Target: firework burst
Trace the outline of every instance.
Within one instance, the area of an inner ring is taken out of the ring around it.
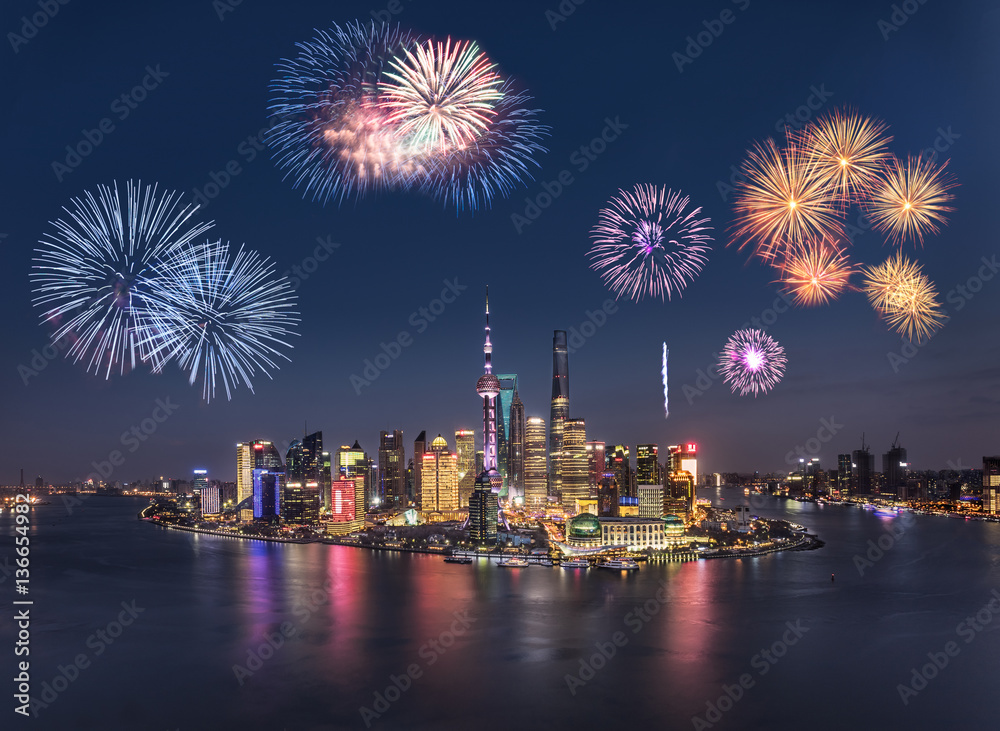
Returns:
[[[828,240],[806,242],[790,248],[780,266],[781,277],[778,281],[792,294],[796,304],[803,306],[814,306],[826,304],[836,299],[843,291],[851,289],[849,279],[857,270],[844,253],[832,242]]]
[[[872,306],[886,321],[897,332],[912,340],[920,341],[931,336],[933,332],[943,324],[945,317],[934,286],[918,265],[897,252],[881,265],[864,268],[865,291]]]
[[[51,223],[55,230],[42,236],[29,277],[34,287],[33,305],[44,308],[42,319],[55,325],[52,341],[71,340],[66,357],[86,362],[87,370],[109,377],[113,370],[123,373],[141,362],[157,363],[157,350],[148,346],[157,314],[165,305],[151,284],[160,274],[159,261],[209,230],[213,224],[189,221],[197,206],[180,206],[180,195],[173,192],[158,193],[156,187],[128,181],[123,197],[117,187],[98,186],[96,196],[88,192],[63,209],[68,217]]]
[[[474,42],[454,42],[449,37],[445,43],[429,41],[412,50],[405,50],[405,58],[395,59],[379,86],[380,105],[386,109],[388,122],[398,125],[398,133],[416,146],[443,152],[471,145],[488,131],[496,103],[502,98],[503,79],[494,71],[496,67]]]
[[[669,399],[668,376],[668,366],[669,350],[665,341],[663,344],[662,357],[662,364],[661,371],[664,395],[664,402],[665,418],[669,418]]]
[[[822,178],[816,174],[816,165],[793,139],[781,150],[771,138],[761,144],[756,144],[744,165],[744,178],[737,187],[734,202],[735,220],[733,225],[736,240],[743,240],[739,247],[752,246],[756,255],[769,262],[785,253],[785,247],[812,238],[835,238],[834,233],[839,231],[842,213],[835,198]]]
[[[321,32],[311,41],[297,44],[299,52],[295,58],[282,60],[278,65],[280,77],[271,84],[272,98],[269,109],[276,121],[266,136],[276,163],[295,188],[303,187],[303,195],[324,202],[360,196],[365,193],[408,184],[425,169],[422,152],[408,146],[388,119],[386,110],[379,105],[378,86],[393,60],[416,42],[409,34],[393,26],[355,23]]]
[[[619,297],[626,293],[634,301],[647,296],[668,299],[675,293],[680,296],[687,283],[697,276],[707,261],[707,252],[711,250],[710,219],[701,215],[701,207],[688,210],[689,198],[664,187],[639,184],[628,192],[621,190],[600,213],[598,221],[591,233],[594,244],[588,254],[593,260],[591,268],[600,273],[606,285]]]
[[[888,126],[881,122],[848,110],[838,110],[829,115],[825,115],[796,135],[797,142],[805,152],[812,174],[846,203],[849,197],[859,200],[867,197],[879,181],[883,165],[893,157],[887,147],[893,138],[886,134]]]
[[[740,391],[740,395],[765,393],[772,389],[783,377],[787,360],[784,349],[763,331],[754,329],[738,330],[727,342],[720,359],[720,371],[733,392]]]
[[[287,341],[299,320],[294,308],[296,298],[287,279],[275,277],[273,262],[241,247],[233,256],[228,244],[216,242],[189,246],[179,249],[162,264],[163,271],[170,274],[152,282],[151,289],[162,304],[149,343],[159,354],[157,371],[172,359],[186,372],[192,385],[201,378],[203,399],[207,402],[214,396],[217,383],[221,381],[230,400],[233,389],[241,383],[253,392],[252,378],[259,372],[271,377],[269,370],[278,369],[277,358],[289,360],[281,349],[292,348]]]
[[[895,157],[887,167],[884,176],[874,188],[866,204],[866,208],[876,229],[888,234],[893,243],[902,243],[905,239],[923,244],[924,236],[939,232],[939,227],[947,222],[946,213],[955,210],[948,204],[955,198],[948,191],[957,185],[945,172],[946,162],[938,167],[931,159],[910,156],[905,165]]]

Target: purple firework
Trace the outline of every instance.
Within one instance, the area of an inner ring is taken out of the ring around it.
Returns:
[[[711,250],[710,218],[700,218],[701,208],[687,210],[690,202],[688,197],[664,187],[640,183],[629,192],[621,190],[600,213],[598,222],[590,233],[594,243],[587,255],[593,260],[591,268],[599,272],[606,285],[619,297],[625,294],[637,301],[647,296],[670,299],[673,293],[680,295],[685,286],[698,275],[707,261],[707,252]]]
[[[727,342],[720,359],[720,366],[725,382],[729,383],[733,392],[740,391],[740,395],[765,393],[773,388],[782,379],[787,361],[784,349],[763,331],[754,329],[738,330]]]

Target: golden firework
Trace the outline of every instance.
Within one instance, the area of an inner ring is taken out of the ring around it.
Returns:
[[[796,304],[803,306],[816,306],[826,304],[838,298],[843,291],[853,289],[849,282],[850,276],[858,271],[856,267],[830,239],[820,239],[807,241],[789,248],[781,267],[781,278],[777,281],[784,285],[793,296]]]
[[[909,156],[905,165],[898,159],[893,157],[865,205],[874,228],[887,234],[894,243],[902,243],[905,239],[923,244],[924,235],[938,233],[940,225],[948,223],[945,213],[955,210],[948,205],[955,198],[948,191],[957,185],[945,172],[946,162],[939,166],[930,158]]]
[[[735,217],[734,225],[736,239],[741,240],[740,248],[751,244],[756,255],[771,263],[785,253],[787,246],[798,244],[810,239],[837,238],[832,234],[839,230],[842,213],[828,187],[816,173],[816,167],[794,139],[782,150],[771,138],[755,145],[744,164],[744,179],[737,188],[734,203]]]
[[[943,324],[945,317],[935,289],[929,278],[923,274],[920,266],[897,252],[881,265],[864,268],[865,291],[871,304],[893,329],[911,339],[920,341],[928,337]]]
[[[849,198],[860,200],[867,197],[880,180],[880,173],[884,165],[893,158],[887,147],[892,137],[886,134],[888,126],[880,121],[859,114],[851,110],[838,110],[822,117],[794,136],[805,151],[815,176],[846,204]]]

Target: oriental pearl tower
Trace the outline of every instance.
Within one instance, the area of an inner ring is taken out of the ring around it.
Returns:
[[[485,359],[485,372],[477,381],[476,392],[483,400],[484,445],[483,472],[477,477],[473,493],[470,497],[470,514],[469,518],[470,538],[479,543],[495,542],[498,523],[506,526],[506,520],[499,510],[499,493],[502,486],[502,477],[497,468],[497,423],[496,400],[500,392],[500,382],[492,372],[492,346],[490,338],[488,293],[487,287],[486,304],[486,337],[483,351]]]

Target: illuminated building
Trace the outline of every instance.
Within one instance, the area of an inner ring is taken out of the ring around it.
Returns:
[[[503,480],[498,469],[497,450],[497,398],[501,390],[500,380],[492,373],[492,346],[490,338],[488,291],[487,289],[484,355],[484,374],[477,379],[476,391],[483,403],[483,432],[484,436],[483,467],[476,479],[469,507],[469,522],[470,540],[479,545],[490,546],[496,544],[499,525],[505,524],[499,512],[499,501]]]
[[[617,482],[612,472],[602,474],[598,489],[598,504],[597,513],[599,517],[619,517],[619,494]]]
[[[654,444],[639,444],[636,448],[636,462],[635,479],[636,485],[657,485],[661,483],[659,472],[658,453],[658,446]]]
[[[634,497],[633,490],[633,473],[631,467],[630,455],[628,446],[624,445],[616,445],[611,452],[610,456],[607,460],[607,467],[608,471],[613,473],[617,482],[620,497]]]
[[[416,439],[414,443],[413,461],[414,467],[413,493],[414,499],[419,508],[420,503],[422,470],[422,457],[426,450],[426,432],[422,430]]]
[[[884,481],[882,496],[889,499],[901,498],[905,492],[908,477],[907,470],[908,466],[906,449],[894,443],[888,452],[882,455],[882,462]]]
[[[546,505],[548,492],[547,486],[546,451],[546,427],[544,419],[537,417],[531,417],[526,421],[524,458],[525,467],[524,475],[525,505],[534,508],[538,508]]]
[[[319,520],[319,489],[322,460],[322,432],[317,432],[292,442],[286,454],[285,475],[285,486],[282,494],[281,507],[278,512],[289,524],[315,525]]]
[[[201,500],[201,511],[203,515],[213,515],[221,512],[221,488],[211,485],[202,488],[200,492]]]
[[[672,472],[668,479],[669,483],[664,490],[664,502],[662,514],[684,513],[689,517],[695,508],[695,484],[692,475],[686,471]]]
[[[382,504],[391,507],[405,507],[406,503],[405,492],[405,454],[402,431],[397,430],[390,432],[381,430],[379,443],[378,462],[379,491]]]
[[[1000,513],[1000,456],[983,457],[982,487],[983,489],[983,510],[992,514]]]
[[[478,472],[475,471],[476,465],[475,432],[472,430],[462,429],[455,432],[456,450],[458,457],[459,483],[459,505],[462,509],[468,506]]]
[[[357,439],[353,446],[341,445],[334,455],[334,477],[338,479],[349,479],[355,481],[361,480],[362,490],[362,496],[358,506],[359,512],[367,512],[368,508],[367,499],[371,480],[369,467],[370,461]]]
[[[497,412],[498,454],[498,469],[503,479],[502,497],[508,494],[511,481],[511,454],[515,427],[512,418],[513,402],[517,394],[517,374],[497,374],[500,385],[500,390],[496,400]],[[523,432],[521,438],[523,442]]]
[[[327,520],[327,532],[334,535],[344,535],[362,529],[364,525],[364,515],[357,512],[358,498],[358,488],[356,480],[346,479],[338,479],[331,482],[331,500]]]
[[[553,367],[552,396],[549,425],[549,470],[548,489],[550,495],[559,495],[562,490],[562,479],[561,462],[563,447],[563,429],[565,421],[569,418],[569,392],[567,335],[566,331],[556,330],[553,336]]]
[[[638,498],[624,496],[619,497],[618,513],[618,517],[638,517],[638,507],[639,503]]]
[[[561,501],[564,507],[572,508],[576,501],[585,500],[589,497],[589,472],[588,457],[586,447],[586,431],[584,419],[567,419],[564,423],[562,438],[563,442],[561,463],[562,481]]]
[[[321,457],[319,481],[320,503],[320,508],[328,510],[331,498],[332,465],[331,454],[326,451],[321,451]]]
[[[682,542],[685,532],[685,527],[684,520],[678,516],[672,514],[664,516],[663,520],[664,524],[664,533],[668,543],[676,545]]]
[[[592,493],[596,494],[602,475],[606,472],[605,443],[601,441],[589,441],[586,445],[588,460],[588,486]]]
[[[237,504],[247,501],[248,505],[252,502],[253,492],[253,470],[260,468],[272,470],[281,470],[283,466],[279,452],[270,441],[260,440],[246,442],[237,443]],[[253,511],[252,506],[241,509],[239,519],[243,521],[249,521],[253,519]]]
[[[641,551],[645,549],[663,550],[676,544],[666,538],[666,522],[659,517],[653,518],[631,518],[622,517],[618,518],[599,518],[601,532],[600,537],[601,544],[605,546],[625,546],[631,551]]]
[[[208,486],[207,470],[203,469],[195,469],[193,472],[193,479],[192,492],[200,494],[201,490],[202,490]]]
[[[639,505],[638,515],[642,518],[659,518],[664,514],[663,510],[664,506],[664,486],[657,484],[638,484],[637,489]]]
[[[435,519],[453,520],[459,507],[458,486],[458,456],[448,450],[447,441],[439,434],[432,442],[430,450],[423,453],[421,465],[421,485],[422,493],[420,499],[422,513]]]
[[[283,515],[283,499],[284,477],[283,472],[261,468],[257,468],[252,471],[253,489],[253,516],[255,520],[263,520],[270,521]]]
[[[575,548],[594,548],[603,546],[601,524],[597,516],[589,513],[582,513],[566,521],[566,543]]]
[[[524,475],[525,463],[525,435],[526,427],[524,407],[515,388],[510,410],[510,423],[508,469],[508,497],[523,503],[525,491]]]
[[[846,497],[852,493],[851,485],[852,481],[852,459],[850,454],[838,454],[837,487],[842,497]]]
[[[686,443],[679,445],[673,445],[669,447],[670,459],[670,471],[674,473],[679,472],[688,472],[695,485],[698,485],[697,456],[697,445],[693,443]]]

